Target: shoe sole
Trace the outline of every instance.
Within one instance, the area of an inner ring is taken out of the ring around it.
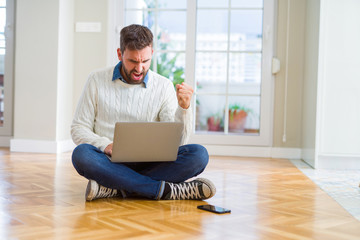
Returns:
[[[212,197],[216,194],[216,188],[214,184],[209,180],[204,178],[198,178],[194,180],[199,181],[206,185],[210,188],[211,193],[209,197],[204,198],[204,199],[208,199]]]
[[[85,196],[86,201],[92,201],[94,197],[93,191],[92,191],[96,186],[96,182],[92,180],[89,180],[88,184],[87,185]]]

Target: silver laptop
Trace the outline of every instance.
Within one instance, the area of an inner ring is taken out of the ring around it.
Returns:
[[[115,126],[112,155],[111,160],[113,162],[152,162],[171,161],[175,161],[177,158],[178,149],[180,145],[183,129],[183,123],[175,122],[119,122],[115,124]]]

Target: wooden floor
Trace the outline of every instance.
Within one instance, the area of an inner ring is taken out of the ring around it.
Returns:
[[[6,149],[0,149],[0,239],[124,239],[128,238],[139,239],[298,239],[323,239],[327,240],[360,239],[360,222],[355,219],[288,161],[283,159],[264,159],[228,157],[212,157],[206,172],[200,176],[210,178],[217,186],[217,194],[207,201],[160,201],[141,199],[105,199],[85,203],[84,196],[87,180],[79,176],[72,166],[69,153],[57,155],[53,154],[35,154],[11,153]],[[199,210],[195,207],[206,202],[232,209],[232,214],[219,215]]]

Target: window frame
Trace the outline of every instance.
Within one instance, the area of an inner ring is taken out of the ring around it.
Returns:
[[[262,48],[261,52],[262,56],[261,83],[260,118],[260,131],[258,135],[236,135],[221,133],[200,134],[195,132],[195,125],[196,97],[193,98],[192,107],[194,118],[192,134],[190,138],[190,142],[208,145],[224,145],[247,146],[271,146],[272,142],[273,120],[273,107],[274,77],[272,74],[272,60],[275,49],[275,41],[274,37],[275,27],[275,12],[277,0],[264,0],[263,13],[263,31]],[[185,65],[185,82],[195,88],[196,41],[197,1],[191,0],[187,0],[186,34]],[[109,49],[108,60],[109,65],[114,65],[118,62],[111,56],[114,55],[115,49],[119,47],[119,43],[114,43],[114,29],[118,40],[120,31],[125,24],[124,15],[119,16],[118,12],[125,13],[125,0],[109,0],[109,39],[110,41],[108,45]],[[228,117],[225,113],[225,123]],[[152,59],[156,62],[156,57]],[[228,103],[225,108],[228,109]]]

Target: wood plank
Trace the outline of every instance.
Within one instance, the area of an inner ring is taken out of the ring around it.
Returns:
[[[71,163],[71,153],[55,154],[11,153],[7,148],[0,148],[0,155],[0,239],[124,239],[128,238],[139,239],[338,239],[358,239],[360,235],[360,223],[288,161],[284,159],[223,157],[212,156],[208,168],[201,176],[211,179],[217,187],[217,195],[206,201],[159,201],[144,199],[123,199],[117,198],[96,200],[92,202],[85,202],[84,196],[87,180],[77,174]],[[232,214],[219,215],[199,210],[195,206],[208,203],[232,209]]]

